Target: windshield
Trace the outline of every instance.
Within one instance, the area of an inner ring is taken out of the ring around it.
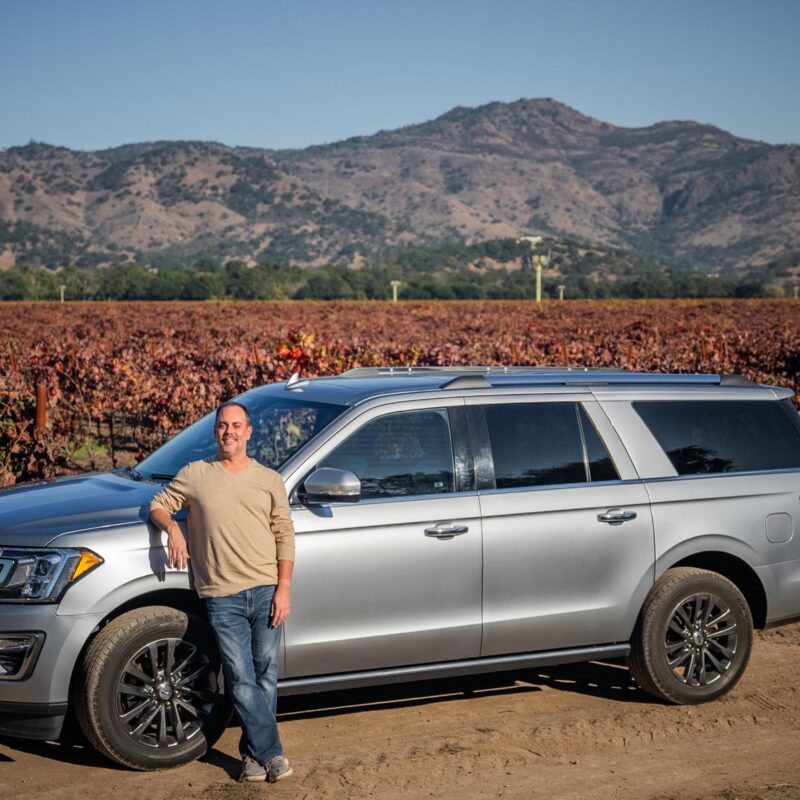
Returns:
[[[263,392],[260,397],[256,395],[242,397],[241,401],[251,413],[253,434],[248,445],[248,455],[270,468],[277,469],[314,436],[326,427],[345,410],[344,406],[275,397]],[[218,452],[213,429],[216,412],[212,412],[172,439],[138,465],[137,470],[144,479],[169,480],[184,466],[190,462],[214,456]]]

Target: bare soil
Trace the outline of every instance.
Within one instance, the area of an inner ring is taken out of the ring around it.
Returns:
[[[476,798],[613,798],[637,800],[793,800],[800,797],[800,624],[758,634],[751,662],[742,681],[727,697],[700,707],[663,706],[636,689],[622,664],[592,664],[287,699],[280,702],[281,731],[295,775],[280,784],[237,785],[233,779],[238,771],[238,729],[231,727],[204,760],[167,772],[138,773],[121,770],[83,746],[0,739],[0,797],[30,800],[82,797],[122,800],[251,800],[268,796],[290,800],[437,798],[457,800]]]

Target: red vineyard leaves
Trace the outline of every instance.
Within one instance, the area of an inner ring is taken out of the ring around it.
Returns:
[[[112,466],[118,463],[122,452],[140,458],[225,400],[253,386],[288,378],[294,371],[309,377],[336,374],[353,367],[489,364],[616,366],[638,371],[739,373],[760,382],[800,389],[800,305],[789,301],[612,301],[547,303],[540,308],[531,302],[297,303],[171,303],[3,304],[0,308],[0,483],[45,478],[67,469],[93,465],[101,452]],[[43,428],[36,431],[36,385],[47,400]]]

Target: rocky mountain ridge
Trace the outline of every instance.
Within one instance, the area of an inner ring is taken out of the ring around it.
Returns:
[[[676,121],[639,128],[621,128],[591,118],[551,99],[488,104],[474,109],[458,107],[429,122],[299,150],[279,151],[202,142],[161,142],[126,145],[103,151],[83,152],[36,143],[0,151],[0,266],[31,262],[53,267],[76,261],[87,265],[132,259],[155,266],[177,265],[201,258],[228,258],[308,265],[374,263],[396,249],[442,242],[473,242],[524,234],[562,236],[629,249],[651,260],[723,272],[777,260],[800,260],[800,145],[776,146],[738,138],[710,125]]]

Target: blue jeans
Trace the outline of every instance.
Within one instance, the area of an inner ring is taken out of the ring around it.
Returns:
[[[243,728],[243,736],[240,744],[241,756],[248,755],[259,763],[264,764],[284,751],[278,733],[276,716],[279,649],[282,626],[275,628],[270,626],[270,615],[275,586],[270,585],[251,588],[229,596],[206,598],[206,604],[209,620],[217,642],[224,670],[226,688]]]

